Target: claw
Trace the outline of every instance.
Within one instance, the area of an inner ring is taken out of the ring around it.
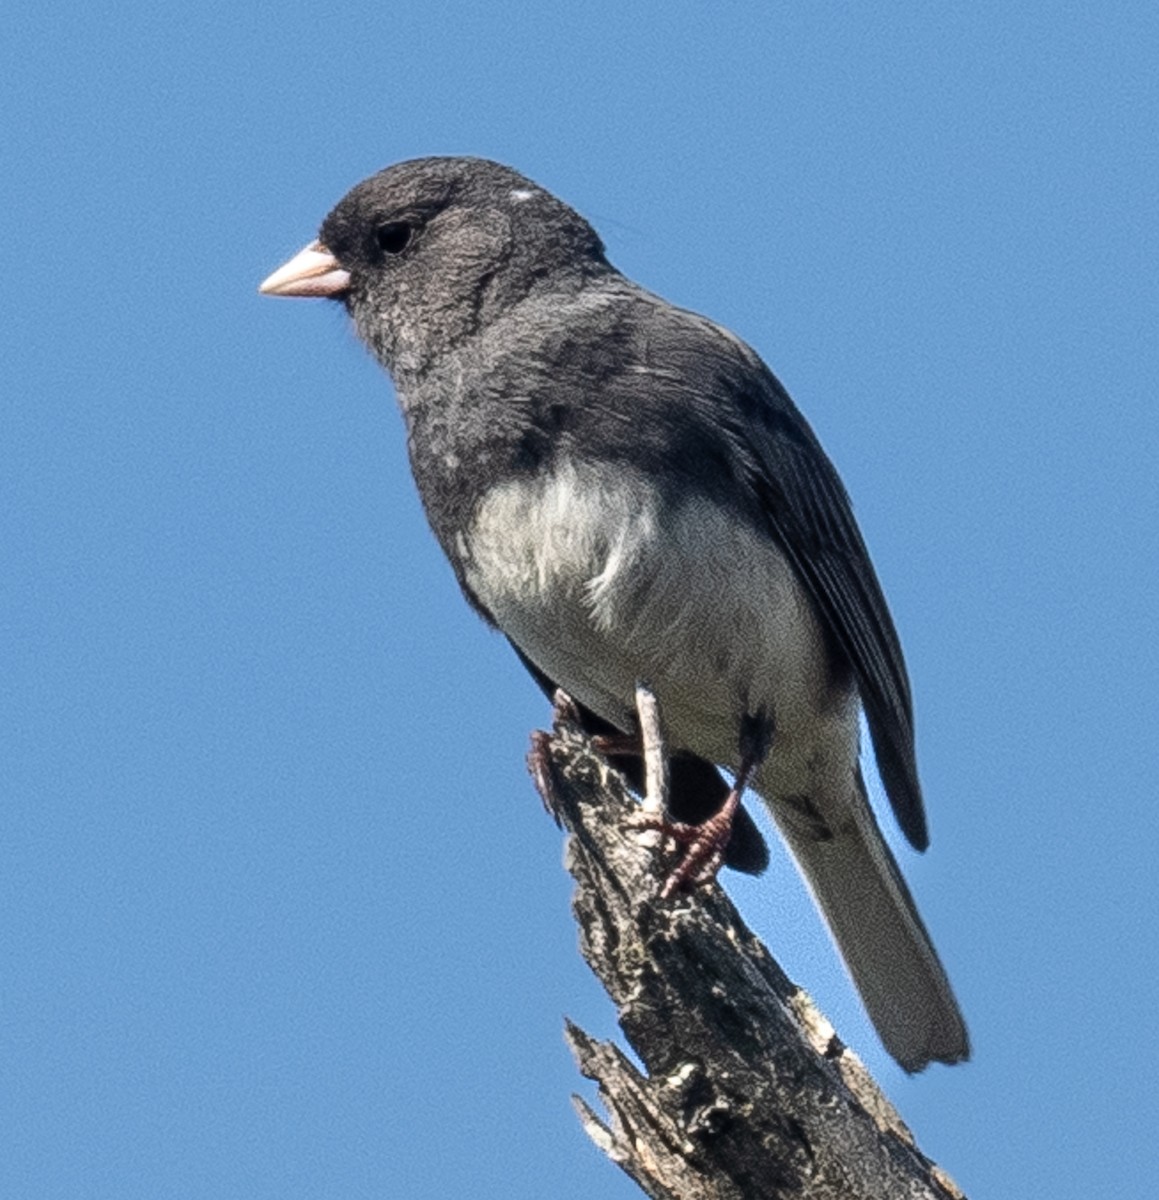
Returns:
[[[556,798],[554,769],[551,757],[551,735],[544,730],[535,730],[531,736],[531,746],[527,756],[527,766],[535,787],[547,812],[559,826],[560,820],[556,811]]]
[[[643,747],[639,735],[630,734],[610,733],[595,735],[592,739],[593,748],[605,757],[622,756],[640,757],[643,753]]]
[[[662,886],[661,897],[667,899],[686,887],[706,886],[714,881],[723,863],[725,854],[732,832],[733,820],[740,804],[741,792],[735,787],[730,792],[723,806],[715,815],[698,826],[660,820],[664,832],[687,848]]]
[[[582,725],[582,716],[577,705],[570,695],[561,688],[557,688],[552,698],[553,706],[553,721],[555,725],[563,724]]]

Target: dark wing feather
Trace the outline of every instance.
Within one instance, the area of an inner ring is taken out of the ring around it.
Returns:
[[[749,450],[750,484],[759,497],[772,531],[809,590],[830,635],[850,664],[865,711],[883,783],[898,821],[909,842],[922,851],[929,842],[914,752],[912,700],[900,643],[844,487],[813,432],[779,382],[756,360],[763,378],[757,401],[747,395],[736,411],[743,417],[731,432]]]

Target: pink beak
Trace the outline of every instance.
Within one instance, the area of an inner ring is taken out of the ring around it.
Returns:
[[[349,272],[341,268],[337,260],[321,242],[315,240],[265,279],[259,287],[259,292],[268,295],[288,297],[340,297],[348,290],[350,283]]]

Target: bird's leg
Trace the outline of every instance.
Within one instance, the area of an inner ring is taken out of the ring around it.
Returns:
[[[640,822],[650,828],[657,828],[685,847],[682,858],[663,885],[661,896],[666,899],[685,886],[699,886],[712,882],[721,867],[732,832],[733,822],[748,783],[768,755],[773,735],[773,720],[765,712],[743,717],[739,739],[740,765],[732,788],[719,811],[699,825],[674,822],[663,815],[641,814]]]
[[[650,762],[654,768],[663,759],[665,776],[664,799],[666,804],[667,782],[667,757],[660,725],[659,702],[647,684],[641,682],[636,685],[635,695],[638,720],[638,731],[630,733],[615,731],[595,734],[591,739],[593,748],[604,757],[643,757],[647,768]],[[648,789],[647,797],[654,794]]]
[[[662,815],[667,812],[670,787],[670,775],[669,760],[664,738],[658,700],[650,688],[644,683],[636,683],[636,703],[645,771],[645,788],[643,806],[644,812]]]

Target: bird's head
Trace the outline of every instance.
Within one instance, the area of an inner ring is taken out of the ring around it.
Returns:
[[[268,295],[330,298],[344,302],[362,339],[392,374],[418,371],[536,290],[572,290],[592,275],[609,270],[599,236],[581,216],[533,182],[504,165],[478,158],[425,158],[398,163],[357,184],[324,219],[318,238],[266,279],[259,290]]]

